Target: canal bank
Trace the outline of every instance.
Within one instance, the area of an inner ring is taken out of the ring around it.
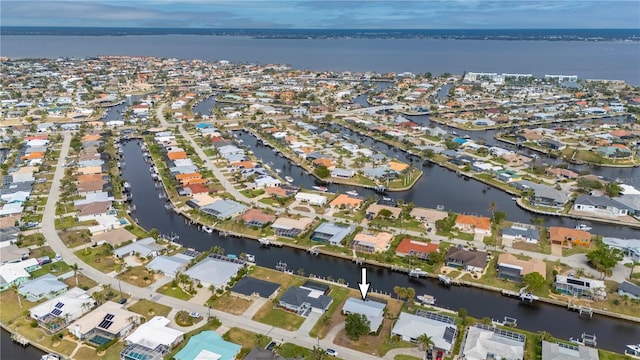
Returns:
[[[584,332],[597,334],[602,348],[618,352],[622,351],[625,345],[634,341],[640,336],[640,327],[635,323],[600,316],[587,320],[558,306],[542,303],[524,305],[519,302],[496,293],[473,287],[459,287],[447,288],[439,285],[436,280],[424,278],[409,278],[406,274],[395,272],[376,266],[370,266],[370,277],[373,290],[392,294],[394,286],[413,287],[417,293],[427,293],[436,296],[438,306],[456,311],[460,308],[466,308],[470,315],[478,318],[487,317],[500,320],[506,316],[515,317],[522,328],[532,331],[549,331],[556,337],[566,339]],[[129,142],[123,145],[125,158],[128,165],[123,171],[123,176],[131,185],[131,190],[134,195],[132,202],[136,206],[135,215],[140,225],[147,229],[155,228],[162,233],[175,233],[181,235],[178,241],[181,245],[199,250],[206,250],[216,245],[225,248],[227,253],[239,254],[243,252],[255,254],[257,266],[274,268],[281,262],[286,262],[290,270],[302,269],[308,274],[337,279],[341,279],[350,284],[358,284],[360,273],[360,266],[348,260],[334,257],[310,255],[307,250],[288,248],[262,247],[254,240],[233,237],[222,238],[215,233],[208,234],[186,224],[184,218],[172,211],[164,209],[164,200],[158,198],[153,182],[137,142]]]

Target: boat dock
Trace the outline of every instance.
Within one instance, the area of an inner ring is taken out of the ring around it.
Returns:
[[[519,298],[522,302],[526,302],[531,303],[535,301],[539,300],[539,297],[528,292],[521,290],[518,292],[507,290],[502,290],[501,293],[504,296],[514,297]]]
[[[280,242],[277,242],[265,237],[263,237],[258,239],[259,243],[263,246],[268,246],[283,247],[284,244]]]
[[[29,340],[25,337],[17,333],[13,333],[11,336],[11,340],[14,342],[19,344],[20,345],[25,347],[29,345]]]
[[[570,311],[576,311],[580,317],[585,316],[589,316],[587,317],[592,318],[593,314],[593,310],[590,306],[584,305],[577,305],[570,302],[567,305],[567,309]]]

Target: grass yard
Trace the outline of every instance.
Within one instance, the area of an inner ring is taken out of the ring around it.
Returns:
[[[98,285],[98,283],[92,279],[87,277],[80,273],[78,273],[77,276],[77,281],[78,279],[77,285],[82,289],[87,290],[92,288]],[[76,286],[76,282],[75,277],[72,276],[64,280],[65,285],[66,284],[70,287],[74,287]]]
[[[68,264],[62,261],[57,261],[59,262],[54,262],[46,264],[41,266],[41,268],[30,273],[33,278],[39,277],[49,273],[55,275],[56,277],[64,274],[72,270]]]
[[[35,258],[43,257],[46,256],[50,258],[56,257],[55,256],[55,252],[48,246],[38,247],[40,248],[31,249],[30,252],[30,257]]]
[[[135,266],[137,267],[132,267],[123,273],[116,277],[135,286],[142,287],[146,287],[155,282],[156,280],[156,275],[152,273],[144,266]]]
[[[71,216],[67,216],[69,217],[57,218],[55,220],[55,228],[58,230],[63,230],[79,226],[93,226],[98,225],[97,221],[91,220],[80,222],[76,221],[75,217]]]
[[[155,316],[162,316],[167,317],[171,310],[171,307],[154,302],[144,299],[142,299],[128,307],[128,310],[135,312],[143,316],[148,320],[149,320]]]
[[[53,350],[58,353],[69,357],[76,346],[75,342],[65,339],[60,339],[47,334],[40,326],[35,328],[31,326],[31,321],[23,318],[14,322],[10,327],[31,341],[39,343]]]
[[[91,236],[88,230],[78,230],[76,231],[63,231],[59,233],[60,237],[67,247],[72,248],[91,242]]]
[[[109,273],[113,271],[119,272],[122,268],[123,261],[114,257],[109,246],[105,244],[97,247],[89,247],[75,252],[76,255],[86,263],[91,266],[104,273]]]
[[[85,345],[76,352],[74,358],[79,359],[88,359],[111,360],[120,360],[120,352],[125,348],[125,344],[123,341],[119,341],[111,346],[103,353],[98,354],[94,348]]]
[[[19,236],[19,240],[16,243],[17,246],[21,247],[25,247],[34,246],[32,245],[40,246],[44,245],[45,241],[45,236],[41,233],[35,233],[25,236]]]
[[[396,355],[394,358],[394,360],[421,360],[423,359],[415,357],[408,355]]]
[[[177,325],[184,327],[188,327],[198,323],[203,320],[203,316],[201,314],[197,317],[192,317],[189,312],[182,310],[184,311],[179,311],[175,316],[174,318]]]
[[[302,358],[306,360],[311,358],[311,352],[309,349],[290,343],[284,343],[278,348],[277,353],[286,358],[293,358],[297,359]]]
[[[256,278],[273,282],[280,284],[282,290],[286,289],[292,286],[298,286],[304,283],[305,279],[296,275],[286,274],[282,272],[270,269],[255,266],[250,272],[249,275]]]
[[[174,297],[181,300],[189,300],[192,296],[184,291],[179,287],[174,287],[172,286],[172,282],[168,282],[170,283],[166,284],[157,290],[157,292],[166,295]]]
[[[16,290],[12,289],[9,289],[5,291],[0,293],[0,304],[2,304],[2,311],[0,311],[0,319],[3,323],[7,324],[11,324],[15,320],[23,316],[29,309],[38,304],[30,302],[22,298],[18,301],[18,294]]]
[[[348,297],[353,297],[360,296],[357,291],[335,286],[332,286],[329,296],[333,298],[333,301],[326,312],[323,314],[310,331],[309,334],[312,337],[319,337],[324,339],[332,326],[337,324],[342,320],[343,316],[338,309],[341,309]]]
[[[229,341],[242,346],[242,350],[238,357],[239,358],[244,358],[253,348],[257,346],[263,348],[271,342],[271,338],[267,336],[262,334],[258,334],[250,331],[233,327],[222,336],[224,340]]]
[[[253,320],[291,331],[296,330],[301,326],[305,319],[302,317],[290,312],[275,307],[274,302],[267,302],[258,311],[253,318]]]
[[[228,293],[226,293],[221,296],[210,302],[212,308],[236,315],[239,315],[245,312],[251,305],[252,301],[246,299],[233,296]]]

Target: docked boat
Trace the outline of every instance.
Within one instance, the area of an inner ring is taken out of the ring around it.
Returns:
[[[351,191],[346,191],[345,194],[356,197],[360,195],[354,190],[349,190]]]
[[[244,256],[246,261],[253,263],[255,263],[255,256],[251,254],[245,254]]]
[[[59,355],[52,353],[47,353],[49,354],[42,355],[41,360],[61,360],[61,358]]]
[[[323,186],[312,186],[312,189],[319,191],[324,192],[328,191],[328,188]]]
[[[511,197],[511,200],[516,201],[517,201],[517,198],[515,197]]]
[[[212,234],[213,233],[213,229],[207,226],[203,226],[202,229],[205,232],[209,234]]]
[[[285,180],[290,183],[291,183],[295,180],[290,176],[285,176]]]
[[[625,350],[625,355],[631,356],[633,357],[640,358],[640,344],[633,344],[629,345],[626,345]]]
[[[428,305],[434,305],[436,300],[436,299],[434,296],[426,294],[421,295],[417,296],[417,299],[422,303]]]
[[[579,224],[577,225],[576,225],[575,229],[580,230],[589,231],[593,228],[585,224]]]

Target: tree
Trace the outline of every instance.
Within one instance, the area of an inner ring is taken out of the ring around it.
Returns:
[[[321,165],[317,167],[314,172],[319,178],[326,178],[330,176],[330,171],[326,166],[322,165]]]
[[[506,212],[502,211],[495,211],[493,214],[493,218],[494,224],[499,225],[506,217]]]
[[[423,351],[427,350],[428,348],[432,348],[435,344],[431,336],[430,336],[425,333],[421,335],[416,339],[420,350]]]
[[[78,282],[77,273],[79,269],[79,267],[77,263],[72,264],[74,265],[70,265],[70,268],[73,270],[75,279],[76,287],[78,286]]]
[[[360,314],[353,313],[346,316],[345,329],[347,335],[351,340],[355,341],[359,340],[361,336],[369,334],[371,331],[370,326],[370,322],[364,315]]]
[[[387,219],[394,214],[388,209],[381,209],[378,214],[381,218],[386,219]]]
[[[538,292],[544,289],[547,284],[545,279],[542,275],[537,272],[532,272],[523,276],[522,280],[523,284],[527,286],[527,290],[531,292]]]
[[[149,235],[153,238],[157,240],[159,236],[159,230],[155,228],[153,228],[149,230]]]
[[[497,210],[497,206],[495,202],[493,201],[492,200],[489,204],[489,211],[491,211],[493,219],[494,217],[495,219],[495,211]]]
[[[619,249],[613,249],[601,244],[595,249],[587,254],[587,258],[591,266],[601,273],[602,279],[606,276],[610,276],[612,274],[612,270],[616,265],[620,261],[624,258],[622,254]]]
[[[620,196],[622,189],[618,183],[611,181],[605,185],[605,191],[607,195],[611,198],[617,197]]]
[[[416,297],[416,293],[415,289],[411,287],[407,287],[406,290],[406,296],[408,300],[410,308],[411,307],[412,307],[414,303]]]

